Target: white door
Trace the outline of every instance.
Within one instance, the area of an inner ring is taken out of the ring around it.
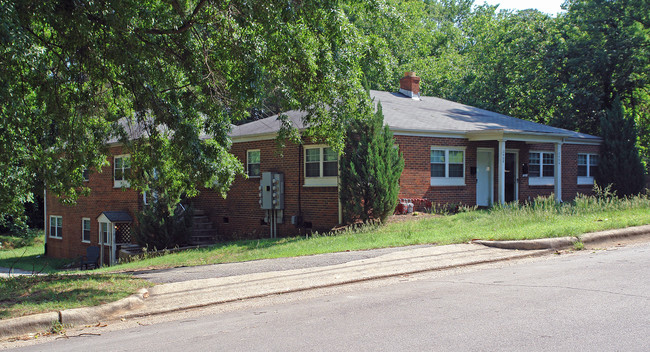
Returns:
[[[476,176],[477,180],[476,187],[476,204],[479,206],[490,206],[493,201],[494,168],[493,165],[494,153],[492,149],[483,149],[479,148],[477,151],[477,167]]]

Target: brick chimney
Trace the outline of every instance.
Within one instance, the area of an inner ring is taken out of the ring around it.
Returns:
[[[399,92],[411,98],[416,99],[420,99],[420,90],[419,85],[420,81],[420,77],[417,77],[415,72],[408,71],[404,73],[404,76],[400,80],[400,87]]]

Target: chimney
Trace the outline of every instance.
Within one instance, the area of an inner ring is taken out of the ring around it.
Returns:
[[[419,85],[420,81],[420,77],[417,77],[415,72],[408,71],[404,73],[404,76],[400,80],[400,87],[399,92],[411,98],[419,100],[420,96],[420,90]]]

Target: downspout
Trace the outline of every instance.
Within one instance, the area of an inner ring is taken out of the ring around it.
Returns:
[[[302,143],[298,144],[298,146],[299,150],[298,155],[298,216],[298,220],[302,219],[301,200],[301,194],[302,184],[301,177],[302,171],[301,173],[302,157]],[[296,221],[296,225],[301,226],[302,221]]]
[[[48,232],[47,234],[48,228],[47,205],[47,196],[45,184],[44,182],[44,190],[43,194],[44,200],[43,204],[44,204],[43,208],[44,216],[44,256],[47,256],[47,244]]]

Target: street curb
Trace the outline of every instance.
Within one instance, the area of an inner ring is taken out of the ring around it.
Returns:
[[[344,279],[334,283],[320,284],[314,284],[302,287],[282,289],[259,294],[243,295],[235,298],[215,300],[210,302],[197,304],[191,304],[180,307],[167,307],[157,310],[142,312],[132,312],[124,314],[123,317],[129,319],[172,313],[191,309],[195,309],[246,300],[266,297],[274,295],[293,293],[339,286],[375,280],[385,279],[398,276],[418,274],[427,272],[440,271],[471,266],[501,262],[512,260],[537,257],[549,254],[550,251],[540,251],[538,252],[523,252],[517,255],[504,258],[476,260],[460,264],[447,265],[434,268],[411,270],[407,269],[403,271],[389,274],[376,275],[360,278]]]
[[[0,320],[0,338],[6,338],[14,336],[17,336],[38,331],[44,331],[52,327],[53,323],[59,321],[59,312],[50,312],[46,313],[42,313],[4,320]]]
[[[650,234],[650,225],[637,226],[620,229],[608,230],[583,234],[576,237],[571,236],[567,237],[551,238],[528,240],[495,241],[485,240],[472,240],[471,243],[480,244],[485,246],[504,249],[527,250],[554,249],[559,249],[573,246],[575,242],[590,243],[596,243],[614,239],[630,237]]]
[[[148,297],[149,293],[147,289],[143,288],[136,293],[120,300],[99,306],[78,308],[70,309],[61,311],[42,313],[15,318],[0,320],[0,338],[7,338],[40,331],[47,331],[56,322],[60,323],[64,326],[73,326],[77,325],[97,323],[101,320],[105,320],[124,312],[138,308],[144,305],[144,300]]]
[[[137,293],[115,302],[92,307],[86,307],[64,310],[60,312],[60,322],[65,326],[71,326],[97,323],[103,320],[109,319],[121,313],[138,308],[143,306],[145,298],[148,297],[148,290],[143,288],[138,291]]]

